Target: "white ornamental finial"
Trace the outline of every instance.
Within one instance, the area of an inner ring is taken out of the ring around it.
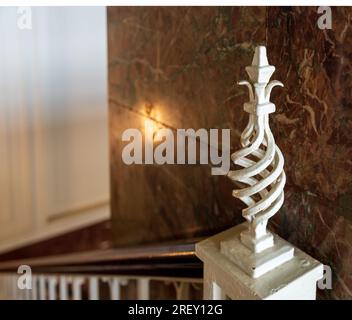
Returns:
[[[240,80],[239,85],[246,85],[249,89],[249,95],[250,101],[244,104],[244,110],[249,113],[249,121],[241,136],[241,149],[231,155],[233,162],[242,168],[238,170],[230,171],[228,175],[233,181],[241,183],[245,188],[233,190],[233,196],[244,202],[247,206],[242,212],[243,217],[248,221],[248,230],[241,233],[241,242],[254,252],[258,253],[274,245],[272,234],[266,230],[268,219],[278,212],[284,202],[284,187],[286,180],[284,169],[284,158],[275,141],[269,126],[269,114],[275,112],[275,105],[269,101],[272,88],[277,85],[284,86],[280,81],[269,81],[275,70],[274,66],[269,65],[265,46],[258,46],[255,50],[252,66],[245,67],[252,83]]]

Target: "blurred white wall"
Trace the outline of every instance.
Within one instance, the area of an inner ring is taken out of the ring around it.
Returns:
[[[0,9],[0,250],[23,243],[27,243],[106,218],[109,214],[107,88],[107,48],[106,11],[105,7],[33,7],[29,8],[5,7]],[[21,29],[23,22],[28,23],[28,12],[31,12],[31,29]]]

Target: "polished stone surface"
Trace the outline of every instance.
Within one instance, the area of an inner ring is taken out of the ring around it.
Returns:
[[[121,141],[122,132],[129,128],[143,128],[146,120],[151,119],[160,127],[179,128],[231,128],[232,151],[238,149],[239,137],[248,117],[242,106],[247,99],[247,89],[233,85],[239,80],[246,79],[245,67],[251,63],[254,47],[261,44],[267,45],[269,62],[278,68],[272,78],[283,82],[286,88],[274,88],[271,100],[277,105],[277,111],[271,118],[271,127],[277,142],[285,157],[287,178],[284,206],[271,223],[271,227],[281,236],[323,263],[331,265],[333,272],[333,289],[319,292],[321,298],[352,298],[352,96],[352,28],[351,24],[352,8],[332,8],[333,30],[320,30],[317,26],[317,7],[220,7],[179,7],[119,8],[108,8],[109,50],[109,85],[112,207],[114,244],[119,246],[168,241],[210,235],[240,222],[243,204],[231,196],[232,184],[225,176],[211,176],[209,165],[141,165],[127,166],[121,160],[122,149],[126,142]]]
[[[286,162],[285,167],[288,179],[285,204],[279,216],[275,218],[276,226],[281,235],[322,262],[331,266],[333,273],[333,290],[325,290],[320,293],[327,298],[352,298],[352,135],[352,101],[351,97],[352,87],[352,35],[351,20],[352,8],[332,8],[333,30],[317,30],[316,17],[316,8],[292,8],[286,9],[272,8],[268,9],[268,49],[271,63],[277,66],[276,76],[285,84],[285,88],[276,92],[275,102],[278,107],[277,113],[272,122],[272,126],[277,142],[284,154]]]

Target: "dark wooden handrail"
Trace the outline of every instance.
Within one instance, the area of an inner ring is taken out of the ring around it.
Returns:
[[[195,244],[199,239],[186,243],[180,243],[156,245],[111,249],[89,251],[50,256],[21,259],[0,262],[0,272],[9,271],[15,271],[21,265],[28,265],[36,272],[85,273],[138,274],[155,274],[185,276],[201,276],[202,270],[202,264],[195,254]]]

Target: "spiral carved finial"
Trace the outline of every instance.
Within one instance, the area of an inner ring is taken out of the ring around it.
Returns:
[[[286,180],[284,169],[284,158],[275,141],[269,126],[269,114],[275,112],[275,105],[269,101],[272,88],[276,86],[284,86],[280,81],[269,81],[275,70],[274,66],[268,64],[265,46],[259,46],[255,50],[252,66],[245,67],[251,81],[240,81],[239,85],[246,85],[249,90],[249,102],[244,104],[244,110],[249,113],[249,121],[240,138],[242,148],[231,155],[232,162],[242,168],[228,172],[228,177],[243,187],[233,191],[233,196],[244,202],[247,206],[242,212],[243,217],[248,221],[249,229],[241,233],[241,241],[256,253],[273,246],[273,235],[266,230],[268,219],[277,213],[284,201],[284,187]]]

